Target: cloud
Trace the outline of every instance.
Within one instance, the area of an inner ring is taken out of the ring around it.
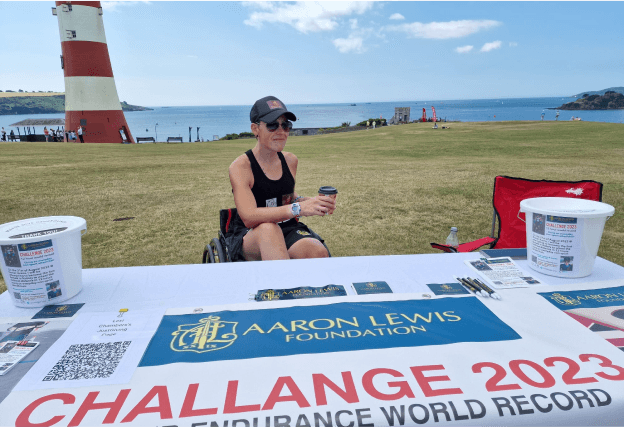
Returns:
[[[242,4],[247,7],[254,7],[260,9],[266,10],[270,10],[274,7],[273,6],[270,1],[243,1]]]
[[[363,46],[363,39],[360,37],[352,36],[352,35],[347,38],[339,38],[332,41],[335,47],[342,53],[351,53],[349,52],[358,53],[362,53],[366,50]]]
[[[512,47],[517,47],[518,45],[518,43],[516,42],[509,42],[509,46]]]
[[[104,10],[111,12],[117,11],[118,7],[122,6],[126,7],[127,6],[134,6],[138,4],[150,4],[150,1],[145,0],[141,1],[101,1],[101,5]]]
[[[252,12],[244,22],[247,25],[260,28],[265,24],[283,23],[291,26],[301,33],[328,31],[336,29],[339,24],[337,19],[355,14],[362,14],[373,7],[373,2],[305,2],[283,3],[263,2],[261,6],[250,2],[244,4],[249,7],[254,7],[263,10]]]
[[[471,45],[465,45],[467,46],[458,47],[454,50],[458,53],[466,53],[470,52],[473,48],[473,46]]]
[[[482,52],[489,52],[495,49],[499,49],[501,47],[502,43],[501,41],[493,41],[495,42],[485,43],[480,50]]]
[[[483,30],[489,29],[503,24],[501,22],[492,20],[459,20],[461,21],[433,22],[425,24],[418,22],[387,26],[386,29],[393,31],[403,32],[407,33],[409,37],[429,39],[444,39],[459,38],[467,36]]]
[[[391,20],[404,20],[405,18],[404,16],[399,13],[394,13],[388,18]]]
[[[349,20],[350,24],[350,28],[353,30],[357,29],[358,27],[358,23],[357,19],[351,19]]]

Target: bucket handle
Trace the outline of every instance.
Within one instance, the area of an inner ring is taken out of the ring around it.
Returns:
[[[83,228],[85,229],[81,229],[81,237],[85,235],[87,231],[87,228]]]
[[[519,210],[517,216],[518,219],[525,223],[527,222],[518,215],[523,211]]]

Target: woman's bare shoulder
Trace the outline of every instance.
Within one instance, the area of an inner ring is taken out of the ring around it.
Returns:
[[[298,161],[298,159],[296,155],[292,153],[283,151],[282,153],[284,156],[284,157],[289,165],[297,165]]]
[[[239,171],[249,169],[251,165],[248,157],[246,154],[242,154],[233,161],[230,166],[229,169],[231,171],[235,170]]]

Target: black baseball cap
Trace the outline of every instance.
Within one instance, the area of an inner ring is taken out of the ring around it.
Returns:
[[[273,96],[267,96],[256,101],[253,106],[250,113],[250,119],[252,123],[257,123],[260,121],[267,123],[271,123],[277,120],[280,116],[284,115],[288,119],[292,121],[296,121],[296,117],[292,112],[288,111],[285,105],[277,98]]]

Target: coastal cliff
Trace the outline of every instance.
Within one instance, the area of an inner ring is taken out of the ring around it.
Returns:
[[[0,115],[11,115],[65,113],[65,94],[46,94],[5,92],[0,94]],[[123,112],[153,110],[146,107],[131,105],[123,101],[121,105]]]
[[[597,95],[599,94],[590,95],[572,102],[563,105],[557,108],[563,110],[601,110],[624,109],[624,94],[613,91],[608,91],[603,95]]]

